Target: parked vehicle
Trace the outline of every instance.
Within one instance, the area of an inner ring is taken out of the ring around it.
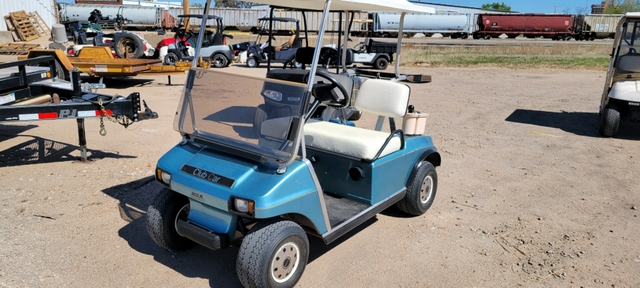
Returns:
[[[474,14],[433,14],[407,13],[405,16],[403,31],[409,37],[413,37],[416,33],[421,33],[428,37],[432,36],[437,33],[441,34],[446,37],[467,39],[472,33],[474,25]],[[374,37],[397,37],[398,28],[399,30],[400,13],[394,12],[374,12],[372,15],[372,31]]]
[[[303,40],[300,36],[300,24],[299,19],[274,17],[260,18],[261,26],[261,30],[269,31],[267,40],[262,42],[263,33],[259,33],[254,45],[248,46],[246,60],[246,66],[252,68],[256,67],[261,63],[290,63],[295,66],[302,67],[295,62],[295,57],[297,49],[302,47]],[[288,23],[294,26],[293,32],[287,41],[278,46],[273,46],[272,41],[276,38],[273,38],[273,32],[268,28],[279,22],[280,23]],[[306,35],[304,39],[308,39]]]
[[[155,177],[165,187],[158,192],[147,211],[147,231],[154,242],[168,250],[186,250],[197,243],[213,250],[239,245],[236,267],[237,276],[244,287],[293,287],[305,271],[310,249],[308,234],[319,238],[330,244],[392,205],[410,215],[423,215],[433,203],[437,187],[436,166],[440,165],[440,157],[430,137],[422,134],[421,128],[405,129],[411,122],[406,119],[411,89],[398,81],[370,79],[363,82],[354,105],[376,115],[389,118],[389,131],[371,130],[310,118],[321,103],[340,107],[348,105],[350,92],[341,82],[352,78],[344,73],[333,73],[319,67],[321,49],[301,48],[299,59],[311,57],[310,70],[288,69],[294,75],[306,71],[308,76],[304,84],[296,82],[228,73],[222,70],[208,70],[193,68],[188,72],[185,86],[176,115],[174,127],[184,139],[158,160]],[[321,1],[260,0],[266,4],[292,8],[331,11],[386,9],[398,11],[429,12],[434,10],[405,1],[359,0],[356,5],[350,0]],[[276,100],[286,100],[281,113],[274,118],[264,119],[257,134],[251,123],[251,112],[262,103],[266,95]],[[315,47],[321,47],[325,29],[320,29]],[[395,128],[394,118],[404,118],[403,129]],[[210,4],[207,0],[205,14]]]
[[[222,18],[212,15],[208,15],[204,22],[211,20],[215,21],[215,32],[205,32],[207,37],[202,41],[200,54],[203,60],[209,61],[212,67],[220,68],[227,67],[231,63],[235,56],[233,47],[226,44],[226,38],[232,38],[232,36],[223,34],[224,28],[222,22]],[[161,41],[156,48],[159,52],[158,55],[165,65],[174,65],[178,61],[193,61],[195,50],[191,48],[191,44],[189,42],[195,34],[191,30],[185,31],[186,25],[182,24],[177,30],[175,37]],[[204,15],[179,15],[180,23],[184,23],[184,18],[193,18],[202,19]]]
[[[614,137],[618,131],[621,120],[629,120],[640,121],[640,93],[637,88],[640,81],[640,40],[640,13],[636,12],[630,12],[623,16],[617,26],[617,32],[613,47],[613,51],[601,99],[599,110],[600,115],[599,130],[600,135],[607,137]]]

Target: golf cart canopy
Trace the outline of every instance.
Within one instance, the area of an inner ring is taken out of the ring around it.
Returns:
[[[401,12],[435,13],[435,9],[433,8],[414,4],[406,0],[333,0],[330,7],[331,11],[378,11]],[[257,0],[256,3],[268,4],[273,6],[307,10],[323,10],[326,2],[322,0]]]

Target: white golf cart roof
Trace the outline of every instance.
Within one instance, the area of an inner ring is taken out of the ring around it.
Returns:
[[[421,5],[417,5],[405,0],[333,0],[330,9],[333,11],[383,11],[406,12],[435,13],[435,9]],[[257,0],[256,3],[268,4],[274,6],[292,8],[306,10],[323,10],[326,1],[322,0]]]

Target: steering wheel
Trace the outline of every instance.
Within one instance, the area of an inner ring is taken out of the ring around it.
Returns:
[[[350,103],[351,98],[350,94],[344,86],[337,80],[336,80],[332,74],[325,70],[316,70],[316,76],[320,76],[324,78],[331,83],[323,84],[329,86],[327,87],[330,91],[331,99],[324,100],[326,105],[336,107],[347,107]],[[341,99],[336,93],[334,88],[338,88],[343,97]],[[313,85],[315,86],[318,85],[323,85],[321,82]]]

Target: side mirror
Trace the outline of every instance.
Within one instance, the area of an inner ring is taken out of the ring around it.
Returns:
[[[165,35],[166,33],[166,31],[161,29],[160,29],[158,30],[157,31],[157,35]]]

